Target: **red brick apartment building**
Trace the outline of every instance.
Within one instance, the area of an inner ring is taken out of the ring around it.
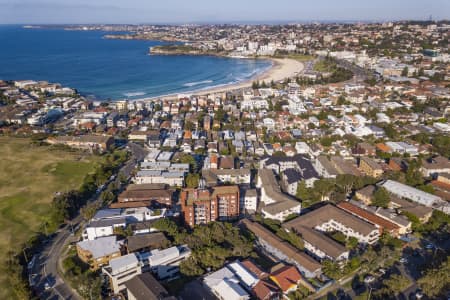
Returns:
[[[239,217],[239,190],[238,186],[218,186],[220,187],[215,187],[210,190],[206,189],[184,189],[181,193],[180,198],[182,215],[186,224],[191,227],[201,224],[206,224],[213,221],[221,220],[221,221],[233,219]]]

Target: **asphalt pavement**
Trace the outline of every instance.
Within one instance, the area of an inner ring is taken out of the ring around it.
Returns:
[[[76,237],[72,236],[72,229],[82,225],[83,217],[79,215],[71,221],[71,225],[67,225],[63,227],[50,239],[43,246],[41,251],[34,255],[33,264],[28,267],[29,275],[34,284],[33,289],[40,299],[47,299],[56,300],[60,299],[69,300],[79,300],[83,299],[68,285],[58,273],[60,259],[65,246],[71,242],[76,241]],[[127,178],[129,178],[137,163],[143,160],[148,153],[142,146],[132,143],[128,144],[131,156],[128,162],[120,169],[119,173],[121,173]],[[100,201],[100,194],[98,194],[92,202]],[[119,176],[116,176],[115,181],[119,184]]]

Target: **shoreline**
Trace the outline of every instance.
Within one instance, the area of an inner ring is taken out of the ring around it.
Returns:
[[[293,77],[304,70],[304,64],[298,60],[287,58],[273,58],[261,57],[260,59],[270,60],[272,64],[269,68],[261,73],[243,81],[229,84],[225,84],[218,86],[208,87],[201,89],[183,92],[173,93],[165,95],[135,99],[129,99],[129,101],[149,101],[161,99],[168,100],[177,100],[180,95],[188,95],[203,96],[216,93],[222,93],[246,88],[250,87],[254,81],[266,82],[269,85],[271,81],[278,82],[290,77]]]

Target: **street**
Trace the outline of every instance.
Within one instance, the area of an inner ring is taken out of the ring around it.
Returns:
[[[35,254],[34,263],[29,268],[29,274],[33,279],[35,293],[42,299],[71,299],[75,300],[82,299],[75,290],[70,287],[62,278],[58,272],[60,260],[63,251],[66,245],[72,242],[76,242],[77,238],[72,235],[72,228],[82,227],[83,218],[80,214],[71,221],[71,225],[66,225],[59,230],[43,247],[39,253]],[[143,160],[148,152],[142,147],[133,143],[129,143],[129,148],[131,152],[131,156],[128,162],[122,167],[118,173],[122,173],[128,179],[137,163]],[[96,194],[92,202],[101,201],[100,194]],[[115,182],[120,183],[119,175],[115,177]]]

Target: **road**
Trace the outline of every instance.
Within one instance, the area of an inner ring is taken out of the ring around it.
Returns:
[[[68,225],[61,228],[47,243],[42,246],[42,251],[34,255],[34,264],[29,267],[29,272],[30,278],[33,276],[34,290],[40,299],[49,299],[82,300],[75,290],[71,288],[69,284],[65,282],[58,272],[60,261],[65,245],[77,241],[76,237],[72,235],[72,229],[83,225],[83,215],[79,215],[71,221],[72,226]],[[120,169],[120,173],[129,178],[137,163],[143,160],[148,152],[142,147],[133,143],[128,144],[131,156],[128,162]],[[100,194],[97,194],[92,202],[100,201]],[[116,176],[115,181],[119,184],[119,176]],[[45,289],[46,283],[52,288]]]

